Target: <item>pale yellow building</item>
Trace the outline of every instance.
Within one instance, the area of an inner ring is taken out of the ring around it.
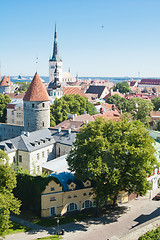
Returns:
[[[55,174],[51,174],[51,176],[55,179],[50,181],[41,195],[41,216],[44,217],[48,217],[54,215],[62,215],[69,212],[80,210],[82,210],[86,208],[90,208],[94,206],[94,196],[92,193],[92,185],[90,180],[86,180],[85,182],[79,181],[77,181],[73,175],[74,174],[72,174],[68,172],[61,172],[63,173]]]

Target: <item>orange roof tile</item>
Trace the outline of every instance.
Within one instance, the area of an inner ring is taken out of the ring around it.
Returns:
[[[34,76],[32,81],[23,99],[25,101],[50,101],[50,99],[48,94],[38,74],[36,73]]]
[[[12,99],[16,98],[17,99],[23,99],[25,94],[26,93],[7,93],[8,96]]]
[[[11,82],[9,76],[7,77],[5,74],[0,84],[0,86],[10,86],[11,84]]]
[[[81,91],[79,87],[75,87],[72,86],[68,87],[63,87],[63,95],[67,94],[68,95],[72,94],[79,95],[83,97],[87,97],[86,98],[88,97]]]

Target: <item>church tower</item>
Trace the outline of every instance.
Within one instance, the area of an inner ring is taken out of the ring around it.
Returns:
[[[62,61],[59,57],[58,50],[58,46],[57,35],[56,24],[55,26],[54,41],[53,48],[53,52],[52,57],[49,61],[49,82],[54,81],[54,76],[55,70],[56,64],[57,66],[59,75],[58,77],[60,82],[62,82]]]
[[[49,128],[50,126],[50,99],[48,94],[38,74],[36,73],[23,99],[24,119],[24,131],[30,132],[42,129],[43,128]]]

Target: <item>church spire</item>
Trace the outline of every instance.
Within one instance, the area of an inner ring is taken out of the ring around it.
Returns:
[[[55,23],[55,27],[54,40],[53,52],[52,59],[50,60],[56,61],[60,61],[58,53],[58,48],[57,33],[56,25]]]

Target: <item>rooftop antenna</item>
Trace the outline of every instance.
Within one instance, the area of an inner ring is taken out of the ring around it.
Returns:
[[[36,74],[38,70],[38,56],[36,56]]]

